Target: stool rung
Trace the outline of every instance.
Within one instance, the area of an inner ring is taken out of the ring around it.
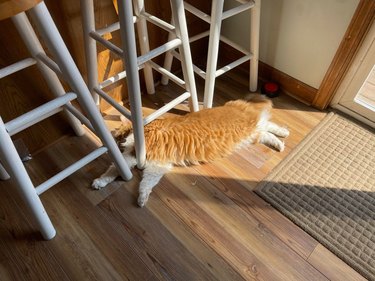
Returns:
[[[6,129],[10,136],[11,136],[53,115],[62,110],[62,106],[67,103],[73,100],[77,97],[75,93],[67,93],[32,110],[28,112],[21,115],[5,124]]]
[[[200,33],[189,38],[189,42],[192,43],[205,37],[209,36],[209,32],[210,32],[208,29],[207,31]]]
[[[120,25],[119,22],[116,22],[112,24],[102,28],[96,29],[96,33],[97,33],[101,36],[111,33],[120,29]],[[137,21],[137,17],[135,16],[133,16],[133,23],[136,23]]]
[[[233,48],[234,48],[238,51],[242,52],[245,55],[249,55],[250,53],[250,52],[241,46],[236,43],[235,43],[226,37],[221,35],[220,37],[220,41],[221,41],[227,44]]]
[[[43,183],[36,187],[36,191],[39,196],[41,194],[53,186],[69,176],[84,166],[91,162],[95,159],[99,157],[108,151],[109,150],[105,147],[100,147],[87,155],[76,162],[55,175]]]
[[[126,78],[126,70],[122,71],[113,76],[108,78],[100,83],[99,84],[99,88],[102,89],[113,84],[118,81],[122,80],[122,79]],[[139,67],[138,65],[138,70],[140,70],[144,68],[144,65],[140,65]]]
[[[37,64],[36,63],[35,59],[31,58],[28,58],[24,59],[15,63],[0,69],[0,79],[19,71],[24,69],[35,64]]]
[[[221,68],[215,71],[215,77],[218,77],[223,74],[230,70],[247,61],[251,59],[252,57],[252,55],[251,54],[244,56]]]
[[[181,79],[177,76],[172,73],[166,69],[162,67],[156,63],[152,61],[146,62],[151,65],[152,68],[161,74],[164,75],[168,76],[169,80],[170,79],[180,86],[184,88],[186,84],[184,80]]]
[[[235,7],[224,12],[223,12],[222,16],[222,20],[223,20],[235,15],[252,8],[255,6],[255,2],[251,0],[252,1],[248,1],[248,2]]]
[[[53,71],[61,78],[64,78],[64,80],[66,80],[60,69],[58,65],[50,58],[45,54],[44,53],[40,53],[36,55],[36,57],[39,61],[43,63]]]
[[[154,120],[163,114],[167,112],[190,97],[192,95],[188,92],[185,92],[165,105],[147,116],[148,117],[143,118],[143,124],[146,125]]]
[[[211,22],[211,17],[210,15],[203,12],[192,5],[184,1],[184,5],[185,9],[194,15],[198,17],[202,20],[210,24]]]
[[[175,27],[169,23],[165,22],[167,21],[161,20],[161,19],[146,12],[144,12],[139,15],[141,16],[151,23],[152,23],[157,26],[169,32],[173,32],[175,31]]]
[[[76,108],[72,105],[68,103],[64,105],[64,108],[70,112],[72,114],[83,124],[93,132],[95,132],[94,128],[92,126],[91,122]]]
[[[193,65],[193,69],[196,74],[198,74],[201,78],[205,79],[206,77],[205,71],[204,71],[194,64]],[[176,58],[181,61],[180,54],[174,50],[170,52],[172,53],[171,54]]]
[[[96,87],[94,89],[95,92],[110,104],[118,111],[129,119],[131,119],[131,112],[126,108],[122,106],[102,90]]]
[[[177,47],[181,45],[181,39],[175,38],[177,39],[173,39],[166,43],[152,50],[146,54],[139,57],[138,58],[138,65],[141,65],[154,58],[166,52],[176,48]]]
[[[120,57],[123,55],[123,50],[119,47],[105,39],[97,32],[93,31],[91,31],[89,35],[98,42],[102,44],[103,46],[107,48],[114,53]]]

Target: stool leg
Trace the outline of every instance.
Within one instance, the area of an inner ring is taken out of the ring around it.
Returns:
[[[211,20],[209,36],[208,56],[207,60],[206,73],[204,95],[204,108],[211,108],[213,103],[214,88],[215,86],[216,73],[218,56],[220,37],[222,18],[224,0],[212,0],[211,16]]]
[[[0,162],[0,180],[8,180],[10,177],[6,170],[5,169],[1,164]]]
[[[96,133],[107,148],[108,152],[117,168],[121,177],[125,180],[129,180],[133,177],[127,164],[117,146],[113,138],[109,132],[100,114],[83,79],[55,25],[44,2],[41,2],[29,11],[33,18],[48,48],[51,52],[67,81],[74,91],[76,92],[78,101],[88,116],[91,123],[94,128]]]
[[[250,35],[250,52],[254,55],[250,61],[250,65],[249,90],[253,92],[257,90],[258,73],[259,53],[259,36],[260,18],[261,0],[255,0],[255,6],[250,9],[251,24]]]
[[[137,158],[137,164],[138,168],[142,168],[144,165],[146,160],[146,156],[142,110],[141,94],[140,89],[138,68],[133,19],[133,14],[132,1],[118,1],[118,5],[120,26],[120,33],[123,46],[124,54],[123,60],[127,74],[127,81],[130,105],[131,109],[131,115],[135,142],[135,146]]]
[[[11,18],[15,26],[24,42],[32,57],[37,60],[37,66],[54,96],[57,97],[66,93],[60,81],[55,73],[48,67],[43,63],[38,60],[38,55],[45,55],[44,50],[27,17],[25,13],[19,13]],[[64,112],[68,120],[76,135],[80,136],[84,135],[85,132],[80,122],[68,111],[64,109]]]
[[[0,157],[10,175],[16,182],[19,188],[21,195],[29,208],[38,225],[40,231],[44,239],[48,240],[53,238],[55,236],[56,232],[40,200],[23,164],[17,152],[1,118],[0,119]]]
[[[138,20],[136,24],[141,55],[143,55],[149,52],[150,51],[148,35],[147,24],[146,20],[143,17],[139,16],[144,10],[145,9],[143,0],[135,0],[133,1],[134,5],[134,10],[137,17],[138,15]],[[147,91],[148,94],[153,94],[155,93],[155,89],[152,70],[151,66],[146,63],[143,70],[144,74]]]
[[[172,51],[169,51],[165,53],[164,64],[163,66],[166,70],[171,71],[173,62],[173,56]],[[161,82],[162,85],[167,85],[169,82],[169,77],[166,75],[162,75]],[[175,36],[173,33],[169,33],[168,36],[168,41],[169,41],[175,38]],[[173,16],[172,14],[171,23],[173,25],[174,25],[174,21]]]
[[[83,31],[86,61],[87,77],[88,87],[93,97],[95,102],[98,107],[100,106],[100,99],[99,95],[95,93],[93,89],[98,86],[98,71],[97,52],[97,48],[96,41],[90,36],[90,32],[95,31],[95,24],[94,7],[93,0],[81,0],[80,2],[82,14]]]
[[[192,58],[191,54],[187,27],[184,7],[183,0],[170,0],[171,8],[173,16],[175,23],[176,32],[176,36],[181,39],[181,46],[179,47],[179,51],[181,55],[181,63],[182,67],[183,75],[186,85],[186,90],[191,93],[190,100],[190,109],[193,113],[199,110],[199,106],[197,96],[196,86],[195,81],[193,67]]]

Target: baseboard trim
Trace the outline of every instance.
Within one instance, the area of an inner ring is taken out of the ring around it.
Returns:
[[[281,91],[287,94],[308,105],[312,104],[318,91],[319,90],[302,82],[297,79],[290,76],[282,72],[263,62],[259,61],[258,75],[260,82],[265,81],[272,81],[277,83],[280,85]],[[220,44],[220,54],[224,61],[233,61],[238,58],[239,53],[235,50],[229,46],[225,44]],[[239,66],[237,66],[249,72],[249,62],[246,62]]]
[[[272,81],[278,83],[280,86],[282,91],[309,105],[313,103],[315,97],[318,91],[318,89],[312,87],[302,82],[297,79],[290,76],[262,62],[259,62],[259,79],[266,81]]]

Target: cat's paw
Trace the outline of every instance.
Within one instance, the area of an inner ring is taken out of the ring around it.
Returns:
[[[277,143],[275,147],[279,152],[282,152],[285,148],[285,143],[282,141],[281,141]]]
[[[92,186],[93,189],[99,190],[107,185],[109,183],[103,178],[98,178],[94,180],[91,186]]]
[[[280,129],[278,133],[278,136],[281,137],[285,138],[288,137],[290,133],[288,129],[284,127],[280,128]]]
[[[144,207],[148,200],[149,196],[149,194],[145,193],[140,193],[138,199],[138,204],[140,207]]]

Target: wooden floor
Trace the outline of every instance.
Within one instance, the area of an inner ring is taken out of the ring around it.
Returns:
[[[57,235],[52,241],[43,241],[37,232],[22,202],[15,192],[13,181],[0,182],[0,280],[226,280],[363,280],[360,276],[316,241],[270,206],[253,192],[256,185],[263,178],[314,128],[325,115],[286,96],[281,96],[275,99],[274,121],[289,127],[291,134],[286,140],[286,149],[281,154],[261,145],[255,145],[241,150],[230,157],[211,164],[186,168],[176,168],[163,178],[152,194],[146,207],[140,208],[136,206],[137,188],[140,178],[140,171],[134,171],[134,177],[130,182],[117,181],[100,191],[90,190],[91,181],[105,170],[111,162],[105,155],[40,196],[57,230]],[[77,156],[86,154],[98,145],[89,135],[85,137],[68,136],[42,151],[26,164],[36,185],[74,161]],[[242,97],[247,93],[246,74],[236,70],[218,80],[215,100],[218,105],[226,100]],[[110,126],[118,126],[118,117],[106,115]],[[161,92],[171,95],[174,90],[169,87],[161,87]]]

